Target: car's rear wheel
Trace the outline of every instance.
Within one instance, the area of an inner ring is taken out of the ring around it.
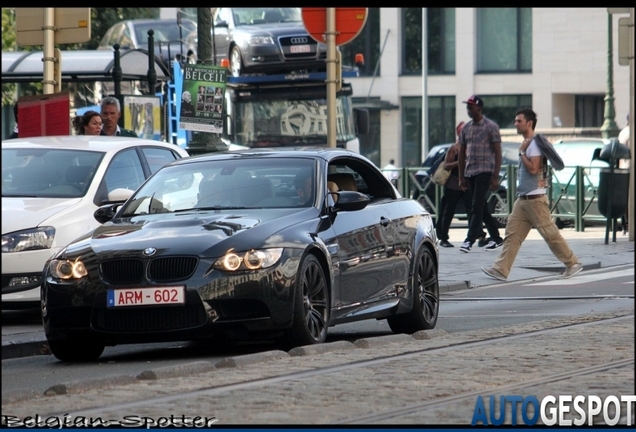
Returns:
[[[404,333],[411,334],[421,330],[433,329],[436,325],[439,311],[439,287],[437,270],[435,264],[432,253],[427,247],[421,247],[418,252],[414,266],[411,282],[413,299],[413,306],[410,312],[394,316],[387,319],[389,326],[394,333]]]
[[[297,278],[294,300],[294,315],[292,327],[286,333],[286,343],[292,347],[322,343],[326,340],[329,315],[329,294],[327,282],[321,265],[315,255],[308,255],[301,264]]]
[[[243,70],[243,65],[241,52],[239,46],[233,46],[230,56],[230,72],[233,77],[239,77]]]
[[[62,361],[74,362],[91,361],[97,360],[103,352],[105,348],[104,344],[94,341],[81,338],[69,337],[65,339],[57,339],[48,341],[49,348],[55,357]]]

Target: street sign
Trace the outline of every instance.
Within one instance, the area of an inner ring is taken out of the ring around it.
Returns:
[[[91,37],[91,29],[90,8],[54,8],[54,44],[60,44],[79,43],[89,41]],[[44,45],[45,8],[16,8],[16,21],[17,41],[18,45],[25,46],[33,46]]]
[[[356,8],[339,7],[335,8],[336,16],[336,46],[343,45],[353,40],[363,29],[367,19],[368,13],[368,8]],[[318,42],[322,43],[326,43],[326,39],[325,35],[327,26],[326,8],[303,7],[302,10],[302,17],[305,27],[312,38]]]

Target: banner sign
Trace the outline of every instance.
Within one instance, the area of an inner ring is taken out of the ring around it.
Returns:
[[[69,135],[71,122],[69,116],[70,98],[68,92],[21,97],[18,101],[19,131],[19,138],[44,136],[65,135]]]
[[[123,111],[124,127],[137,133],[138,137],[153,140],[161,140],[161,106],[159,97],[147,96],[132,96],[124,95]]]
[[[179,111],[179,127],[183,129],[221,134],[223,130],[223,103],[228,70],[223,67],[200,65],[184,65],[182,92]]]

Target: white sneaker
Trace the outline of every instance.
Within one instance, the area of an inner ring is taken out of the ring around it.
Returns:
[[[471,244],[469,241],[465,241],[461,246],[459,249],[462,252],[467,253],[471,251]]]
[[[578,263],[575,264],[566,268],[566,269],[562,275],[558,276],[559,279],[568,279],[579,273],[583,270],[582,264]]]
[[[495,279],[502,281],[506,281],[508,277],[506,277],[494,268],[489,268],[481,267],[481,270],[487,275]]]

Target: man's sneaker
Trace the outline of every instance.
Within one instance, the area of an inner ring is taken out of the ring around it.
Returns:
[[[495,279],[502,281],[506,281],[508,277],[506,277],[494,268],[489,268],[481,267],[481,270],[487,275]]]
[[[439,243],[440,246],[448,248],[454,247],[455,246],[446,240],[440,240]]]
[[[484,234],[478,239],[477,243],[478,247],[483,247],[487,245],[488,245],[491,240],[491,238],[490,237],[486,237],[486,235]]]
[[[502,245],[502,240],[491,240],[485,248],[485,250],[490,251],[494,250],[501,247]]]
[[[462,252],[466,253],[470,252],[472,244],[468,241],[465,241],[461,246],[459,250]]]
[[[583,270],[582,264],[578,263],[566,268],[565,272],[561,275],[557,277],[560,279],[569,279]]]

